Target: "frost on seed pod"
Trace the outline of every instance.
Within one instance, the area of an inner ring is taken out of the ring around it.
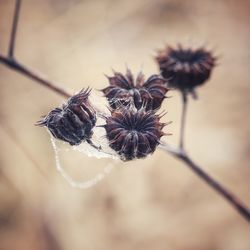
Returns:
[[[42,126],[46,126],[54,137],[69,143],[71,145],[77,145],[86,140],[86,141],[92,145],[91,138],[92,134],[92,130],[96,123],[96,111],[91,105],[88,99],[90,92],[89,88],[81,91],[77,94],[71,97],[62,107],[53,109],[51,112],[40,121],[36,124]]]
[[[109,142],[109,146],[119,154],[122,160],[126,161],[131,160],[137,158],[143,158],[150,154],[154,152],[157,146],[160,142],[160,138],[165,134],[162,130],[166,124],[162,123],[159,121],[161,117],[153,111],[147,111],[144,109],[137,110],[134,108],[125,109],[127,108],[122,108],[111,111],[111,116],[106,117],[106,124],[104,127],[106,131],[106,135]]]
[[[166,80],[161,77],[157,75],[153,75],[145,81],[143,73],[139,73],[135,81],[130,70],[128,68],[125,75],[114,71],[114,76],[108,78],[109,82],[109,86],[101,90],[105,96],[108,100],[110,105],[114,110],[121,106],[126,106],[132,103],[137,109],[144,107],[148,110],[154,110],[160,108],[163,101],[166,98],[165,95],[167,93],[168,89],[166,85]]]
[[[164,50],[160,50],[155,58],[160,68],[161,74],[164,78],[168,79],[169,86],[186,92],[193,91],[195,87],[202,84],[209,79],[212,70],[215,65],[216,59],[211,52],[202,47],[197,49],[186,48],[184,49],[180,44],[177,49],[175,49],[169,46]]]

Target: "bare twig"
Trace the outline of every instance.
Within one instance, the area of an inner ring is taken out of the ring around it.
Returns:
[[[65,90],[61,88],[44,77],[39,73],[38,73],[14,59],[15,57],[14,53],[16,36],[18,24],[19,16],[21,5],[22,0],[16,0],[11,32],[11,36],[10,38],[8,55],[7,57],[2,55],[0,55],[0,63],[4,64],[5,65],[11,69],[20,73],[31,79],[56,92],[64,97],[68,98],[72,95]]]
[[[187,110],[188,98],[186,92],[181,92],[182,98],[182,110],[181,119],[180,132],[179,147],[180,149],[184,149],[185,130],[186,118]]]
[[[15,59],[11,58],[7,58],[1,55],[0,56],[0,63],[2,63],[11,69],[22,74],[31,79],[34,80],[44,86],[61,95],[64,97],[68,98],[72,95],[65,90],[49,80],[44,77],[39,73],[35,72],[34,70],[29,68],[21,63],[20,63]]]
[[[188,99],[186,91],[181,93],[182,97],[182,112],[181,116],[180,135],[179,147],[175,148],[165,144],[162,144],[161,147],[165,152],[169,153],[183,162],[199,177],[204,181],[216,191],[223,197],[245,218],[250,222],[250,212],[249,208],[245,205],[235,196],[224,187],[205,172],[201,167],[194,163],[192,159],[190,157],[186,152],[184,146],[185,127],[186,123],[186,119]]]
[[[229,204],[233,206],[244,218],[250,222],[250,211],[248,207],[234,195],[230,192],[218,182],[210,176],[199,166],[195,163],[193,161],[182,149],[178,148],[174,148],[166,144],[161,144],[160,147],[163,151],[168,153],[185,163],[194,173],[204,181],[224,198],[229,202]]]
[[[14,15],[12,26],[11,35],[9,45],[8,56],[9,58],[13,58],[14,56],[15,43],[17,30],[19,16],[21,4],[21,0],[16,0],[15,6]]]
[[[179,148],[174,148],[164,144],[159,145],[165,152],[169,153],[173,156],[180,160],[184,163],[198,176],[221,195],[224,198],[248,221],[250,222],[250,211],[237,197],[232,194],[224,187],[216,181],[203,170],[202,171],[201,167],[194,163],[184,150],[184,135],[186,114],[187,102],[187,97],[183,93],[183,109],[182,113],[181,124],[180,141]],[[44,77],[43,77],[38,73],[36,73],[31,69],[14,59],[14,49],[16,32],[17,28],[18,18],[21,0],[16,0],[16,7],[13,22],[12,32],[9,49],[8,57],[0,55],[0,63],[1,63],[10,68],[37,82],[51,90],[63,96],[63,97],[70,98],[71,94]]]

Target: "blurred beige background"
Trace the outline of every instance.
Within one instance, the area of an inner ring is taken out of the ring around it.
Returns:
[[[38,84],[0,65],[0,133],[1,139],[0,162],[0,250],[7,250],[204,250],[250,250],[250,229],[248,224],[219,196],[192,173],[185,165],[160,151],[155,152],[153,156],[129,163],[116,163],[110,175],[97,185],[88,190],[78,190],[69,186],[56,170],[54,157],[48,134],[45,129],[38,128],[33,125],[41,116],[64,101],[61,97]],[[249,112],[250,98],[249,71],[250,55],[249,44],[250,40],[249,19],[250,0],[187,1],[175,0],[148,0],[126,1],[102,0],[85,1],[75,0],[24,0],[21,10],[16,49],[16,56],[21,61],[47,76],[73,93],[88,85],[97,90],[108,84],[103,74],[111,74],[111,68],[124,72],[126,63],[135,74],[142,68],[147,76],[158,71],[153,59],[154,49],[163,47],[165,43],[174,44],[181,42],[197,45],[205,44],[220,56],[219,65],[214,71],[210,81],[199,90],[199,100],[191,103],[189,108],[186,144],[189,152],[204,169],[236,194],[250,206],[250,143],[250,126]],[[64,157],[68,172],[78,180],[84,180],[92,177],[112,161],[89,158],[82,153],[70,151]],[[170,143],[177,144],[180,115],[179,93],[172,92],[163,107],[168,113],[164,119],[174,121],[165,130],[174,134],[164,139]],[[6,54],[9,38],[14,5],[13,0],[0,0],[0,52]],[[99,104],[105,102],[95,90],[93,101]]]

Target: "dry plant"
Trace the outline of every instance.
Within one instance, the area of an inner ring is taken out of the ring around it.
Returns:
[[[162,76],[153,75],[146,82],[141,72],[135,81],[132,74],[128,69],[125,76],[120,73],[114,72],[114,76],[108,78],[110,85],[102,90],[108,100],[110,105],[109,114],[100,111],[87,99],[91,92],[88,90],[84,90],[73,96],[58,85],[20,62],[15,57],[15,43],[19,16],[21,4],[21,0],[16,0],[15,10],[14,14],[11,34],[7,56],[0,54],[0,62],[15,71],[18,72],[64,97],[70,99],[61,107],[53,110],[39,122],[39,125],[43,125],[47,127],[55,138],[63,140],[73,145],[77,145],[83,142],[87,142],[100,153],[105,153],[102,147],[92,142],[91,138],[96,122],[97,117],[102,118],[106,124],[102,126],[105,130],[109,145],[115,152],[116,156],[126,161],[138,158],[143,158],[152,153],[158,148],[178,159],[189,168],[208,185],[213,189],[223,198],[244,218],[249,222],[250,220],[250,210],[238,197],[233,194],[196,164],[187,152],[184,143],[185,125],[189,93],[196,97],[195,90],[196,86],[203,84],[209,77],[216,60],[209,51],[202,48],[195,50],[185,49],[180,46],[176,49],[170,47],[158,52],[156,59],[159,65]],[[161,115],[156,113],[165,97],[168,90],[167,85],[180,91],[182,95],[182,112],[180,136],[178,146],[171,146],[163,142],[160,138],[165,135],[162,129],[166,124],[160,122]]]

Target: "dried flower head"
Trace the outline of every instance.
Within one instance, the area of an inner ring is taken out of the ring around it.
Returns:
[[[86,140],[88,143],[92,144],[91,139],[92,134],[92,130],[96,123],[96,114],[95,110],[91,105],[88,99],[90,92],[89,88],[81,91],[77,94],[73,96],[61,107],[53,109],[51,112],[40,121],[36,124],[42,126],[46,126],[55,138],[62,140],[69,143],[71,145],[77,145]]]
[[[164,78],[168,79],[169,86],[176,88],[182,91],[192,91],[197,86],[202,84],[209,79],[212,70],[215,65],[216,59],[212,54],[212,53],[204,48],[192,49],[190,48],[184,49],[180,44],[177,49],[175,49],[169,46],[165,49],[158,52],[158,54],[155,58],[160,68],[161,74]]]
[[[153,111],[147,111],[143,108],[144,109],[137,110],[134,108],[125,109],[127,108],[122,108],[111,111],[111,116],[106,117],[106,125],[104,125],[106,131],[106,135],[109,142],[109,146],[114,150],[120,155],[121,159],[125,161],[130,160],[137,158],[143,158],[150,154],[154,152],[157,146],[160,142],[160,138],[165,134],[162,130],[166,124],[162,123],[159,121],[161,117]]]
[[[111,107],[115,109],[121,106],[126,106],[131,103],[138,109],[144,106],[146,110],[153,110],[158,109],[161,105],[163,101],[168,90],[166,84],[166,80],[161,77],[157,75],[153,75],[145,81],[143,73],[139,73],[135,81],[130,70],[128,68],[125,75],[114,71],[114,76],[108,78],[110,85],[102,90],[105,96],[108,100]]]

